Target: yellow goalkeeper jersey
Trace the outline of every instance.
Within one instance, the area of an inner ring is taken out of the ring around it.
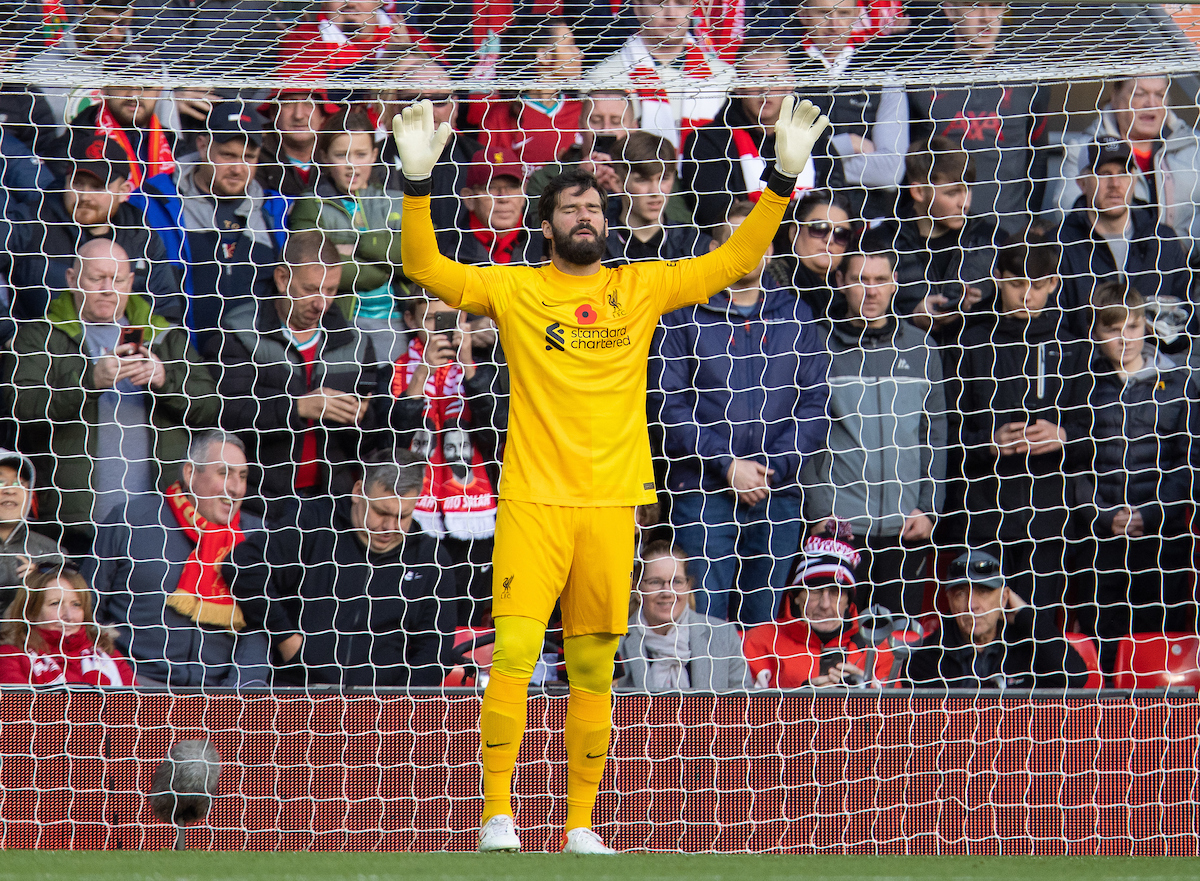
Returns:
[[[653,261],[602,269],[587,277],[569,275],[552,266],[465,266],[439,254],[426,196],[404,196],[401,256],[406,276],[450,305],[490,317],[497,323],[510,374],[509,426],[499,494],[502,499],[566,506],[632,506],[656,501],[646,418],[647,364],[652,337],[660,315],[684,306],[703,302],[752,270],[767,250],[789,201],[767,190],[754,210],[725,244],[704,256],[678,261]]]

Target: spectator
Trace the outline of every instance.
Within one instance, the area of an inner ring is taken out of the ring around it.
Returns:
[[[1196,631],[1196,601],[1192,590],[1194,541],[1188,526],[1196,487],[1197,433],[1200,429],[1200,394],[1187,369],[1156,349],[1146,330],[1146,301],[1135,289],[1120,282],[1103,282],[1093,296],[1095,353],[1090,366],[1094,381],[1089,400],[1091,455],[1087,471],[1093,485],[1088,528],[1095,542],[1094,557],[1081,567],[1084,585],[1080,618],[1085,631],[1099,638],[1101,667],[1111,675],[1119,639],[1132,632]]]
[[[174,152],[176,134],[159,117],[157,111],[162,89],[152,87],[103,85],[100,90],[99,101],[82,109],[68,121],[66,132],[47,148],[47,157],[63,157],[73,155],[72,143],[76,139],[91,141],[97,138],[110,138],[116,141],[129,167],[126,176],[135,190],[141,188],[144,181],[159,175],[171,175],[177,170]],[[151,80],[158,78],[162,73],[140,55],[124,52],[110,59],[104,76],[141,77]]]
[[[0,631],[0,685],[117,687],[134,685],[134,673],[114,645],[111,635],[96,625],[92,613],[92,594],[86,582],[73,568],[57,566],[35,574],[27,588],[22,587],[7,608]]]
[[[1200,200],[1200,142],[1194,129],[1165,105],[1171,82],[1167,76],[1145,76],[1114,80],[1109,83],[1109,100],[1082,134],[1079,143],[1069,146],[1062,168],[1064,184],[1058,196],[1057,207],[1064,215],[1078,207],[1082,194],[1081,177],[1088,172],[1088,146],[1108,136],[1125,140],[1135,162],[1132,199],[1137,203],[1153,206],[1158,211],[1158,222],[1171,228],[1182,241],[1190,263],[1195,265],[1200,259],[1195,252],[1195,241],[1200,238],[1200,214],[1195,207]]]
[[[822,532],[831,517],[849,524],[855,536],[851,541],[861,558],[854,577],[861,588],[856,604],[864,610],[874,603],[914,617],[922,612],[925,564],[935,520],[943,502],[947,430],[941,360],[923,332],[894,316],[890,306],[896,290],[893,253],[886,251],[847,254],[837,274],[841,297],[836,299],[826,346],[831,355],[828,448],[809,459],[803,476],[805,519]]]
[[[39,84],[51,108],[55,128],[69,124],[79,109],[78,94],[87,91],[87,86],[73,87],[62,83],[84,84],[102,82],[107,72],[106,62],[126,48],[130,39],[130,28],[133,12],[133,0],[80,0],[75,4],[79,14],[58,43],[48,47],[28,61],[23,68],[28,82]]]
[[[407,348],[395,362],[389,391],[396,401],[390,424],[413,450],[429,459],[430,466],[414,516],[424,531],[440,538],[456,569],[455,619],[460,626],[480,622],[489,603],[491,582],[490,564],[494,542],[500,451],[494,390],[500,370],[507,376],[507,369],[496,362],[476,364],[473,340],[464,314],[435,298],[418,297],[409,301],[403,318],[411,333]]]
[[[303,19],[286,32],[279,45],[279,67],[277,74],[280,79],[309,80],[326,78],[331,75],[346,76],[370,70],[386,57],[389,50],[409,44],[410,38],[402,19],[395,19],[384,11],[382,0],[323,0],[315,17]]]
[[[1059,688],[1085,686],[1088,673],[1078,653],[1067,645],[1060,632],[1034,637],[1035,610],[1011,589],[1001,571],[1000,561],[986,552],[971,549],[954,560],[944,595],[949,614],[942,617],[940,628],[923,639],[910,653],[904,683],[919,687],[941,687],[954,689]]]
[[[474,156],[467,171],[466,185],[461,193],[464,205],[454,229],[438,235],[439,249],[459,262],[473,264],[535,264],[542,262],[543,238],[532,236],[525,226],[526,199],[523,189],[525,169],[513,154],[506,151],[487,154],[481,151]]]
[[[886,645],[876,647],[860,632],[853,597],[855,586],[854,572],[861,562],[858,552],[834,535],[811,536],[793,562],[778,618],[746,632],[744,650],[756,688],[843,687],[881,688],[891,675],[893,655]]]
[[[10,116],[5,105],[17,104],[16,111],[21,111],[20,93],[15,96],[10,90],[15,89],[25,91],[25,87],[8,84],[0,84],[0,214],[8,213],[18,206],[24,205],[36,210],[40,203],[43,191],[51,188],[54,177],[48,166],[35,153],[33,147],[23,138],[28,137],[32,140],[33,131],[27,132],[25,125]],[[39,124],[31,120],[30,130]],[[52,124],[46,123],[50,130],[48,134],[52,136]]]
[[[779,561],[789,559],[798,546],[801,529],[799,471],[805,459],[823,445],[828,429],[826,417],[828,359],[822,350],[810,311],[792,288],[764,275],[766,260],[706,304],[666,314],[652,346],[649,411],[664,427],[668,464],[666,484],[672,495],[671,520],[676,529],[676,540],[695,563],[700,588],[696,596],[698,612],[731,620],[740,598],[740,620],[747,625],[770,620],[786,573]],[[736,203],[716,240],[726,242],[749,213],[750,202]]]
[[[711,122],[698,128],[686,139],[682,172],[683,188],[694,205],[696,223],[706,228],[714,228],[724,222],[730,205],[739,198],[757,198],[765,187],[767,166],[774,159],[774,125],[778,118],[782,101],[794,88],[794,79],[783,46],[767,42],[747,52],[738,62],[737,73],[742,79],[773,82],[774,88],[739,87],[725,102]],[[817,161],[812,158],[798,179],[797,188],[806,189],[817,185]],[[827,179],[829,170],[825,162],[821,170],[822,183]]]
[[[387,329],[391,320],[399,321],[402,313],[399,301],[410,294],[400,264],[400,230],[401,194],[388,191],[374,179],[379,154],[373,138],[374,126],[365,113],[342,111],[329,119],[317,140],[316,159],[322,169],[321,179],[293,208],[287,222],[291,230],[320,229],[343,257],[339,290],[344,296],[342,309],[348,319],[375,328]]]
[[[791,276],[792,283],[817,320],[827,319],[833,295],[834,275],[855,235],[855,229],[851,221],[849,200],[840,193],[823,188],[805,192],[794,204],[791,213],[794,220],[787,222],[783,234],[791,244],[791,253],[781,261],[781,271]]]
[[[444,645],[454,632],[450,619],[450,561],[435,539],[414,525],[413,514],[422,487],[426,465],[413,453],[400,450],[390,462],[386,456],[370,457],[349,496],[302,499],[270,531],[259,532],[237,547],[223,572],[252,626],[266,626],[274,641],[278,663],[273,681],[278,685],[364,687],[439,686],[445,673],[441,661]]]
[[[318,135],[329,118],[338,112],[337,105],[330,103],[326,90],[297,87],[290,87],[274,91],[269,101],[258,108],[270,123],[270,128],[264,132],[256,178],[264,189],[278,192],[287,197],[295,197],[317,185],[318,171],[314,155]]]
[[[32,503],[36,472],[31,459],[19,453],[0,448],[0,608],[7,608],[18,588],[24,585],[26,577],[43,565],[63,566],[67,561],[61,550],[53,540],[29,528],[27,521]]]
[[[635,610],[630,619],[628,632],[621,640],[618,655],[625,669],[616,686],[641,691],[727,691],[748,689],[751,681],[736,626],[696,612],[692,581],[687,574],[686,553],[681,549],[661,540],[652,542],[642,549],[635,571],[637,575],[633,597]]]
[[[589,72],[588,78],[596,87],[624,89],[639,96],[637,111],[642,129],[667,138],[678,151],[692,130],[706,124],[716,117],[726,94],[733,85],[734,71],[690,32],[689,25],[693,5],[692,0],[632,0],[632,9],[640,24],[640,30],[628,39],[621,49]]]
[[[975,188],[975,163],[973,157],[952,140],[936,134],[910,152],[906,162],[908,187],[912,208],[895,220],[887,221],[868,233],[863,247],[892,249],[898,254],[897,279],[899,287],[894,308],[898,316],[911,318],[920,326],[931,328],[944,341],[947,332],[958,327],[962,313],[969,313],[985,299],[994,295],[993,279],[996,242],[999,235],[994,224],[986,218],[969,215]]]
[[[676,152],[667,139],[642,131],[635,131],[618,146],[620,159],[612,165],[622,182],[619,221],[610,225],[608,237],[608,257],[618,263],[647,259],[680,259],[705,253],[714,247],[712,240],[692,224],[667,224],[664,217],[667,204],[676,182]]]
[[[1000,542],[1005,582],[1033,605],[1040,637],[1063,632],[1056,618],[1063,609],[1066,543],[1064,537],[1076,482],[1069,472],[1077,466],[1071,451],[1087,435],[1086,414],[1090,345],[1070,334],[1056,303],[1059,254],[1056,244],[1012,244],[1001,251],[997,260],[997,312],[975,316],[962,333],[961,391],[957,409],[962,416],[968,540],[975,548]]]
[[[525,188],[531,198],[539,196],[549,181],[573,166],[594,174],[609,194],[616,195],[621,192],[621,183],[612,165],[613,157],[620,154],[620,145],[638,125],[631,96],[624,90],[595,89],[582,97],[580,142],[566,151],[560,163],[550,163],[536,170],[530,175]],[[670,209],[680,200],[674,198],[668,201],[668,218],[675,222],[691,222],[691,213],[684,204],[672,214]]]
[[[142,212],[129,203],[131,188],[125,156],[112,138],[76,139],[71,145],[72,154],[63,168],[63,175],[43,194],[38,207],[11,209],[6,223],[0,224],[8,280],[12,290],[11,313],[17,319],[43,318],[53,297],[68,288],[67,275],[82,244],[98,239],[113,240],[130,256],[134,292],[148,296],[156,314],[178,324],[183,319],[183,305],[178,283],[167,261],[165,247],[160,237],[146,226]]]
[[[350,489],[364,433],[375,425],[368,404],[377,384],[374,347],[331,306],[338,293],[341,257],[321,232],[312,230],[291,234],[273,278],[276,294],[258,303],[247,302],[227,314],[223,334],[212,337],[207,350],[216,372],[223,403],[222,426],[240,435],[261,471],[254,481],[269,506],[275,501],[303,494],[343,494]]]
[[[1002,84],[975,81],[959,86],[938,84],[937,88],[910,92],[910,114],[914,127],[914,140],[924,140],[935,134],[953,138],[974,158],[979,182],[973,188],[971,210],[1012,234],[1027,226],[1031,213],[1042,205],[1046,176],[1047,114],[1050,90],[1038,84]],[[946,0],[941,5],[951,27],[952,46],[943,55],[944,78],[989,64],[1002,64],[1009,53],[1002,39],[1003,21],[1008,8],[1004,3],[970,3]]]
[[[181,287],[188,298],[187,325],[202,344],[221,324],[223,317],[239,304],[269,296],[271,274],[277,264],[284,237],[284,219],[288,206],[287,200],[274,191],[263,189],[255,179],[262,138],[263,117],[256,110],[238,101],[215,104],[209,116],[207,133],[197,137],[198,153],[182,158],[178,174],[153,177],[144,185],[146,222],[163,238],[169,258],[182,277]]]
[[[236,546],[262,528],[262,520],[241,510],[247,486],[248,467],[242,442],[215,429],[198,434],[191,444],[177,480],[151,504],[132,506],[98,526],[95,550],[97,568],[92,581],[99,596],[98,618],[115,629],[118,646],[133,661],[140,683],[158,683],[177,688],[241,687],[254,684],[265,685],[269,675],[269,641],[264,633],[246,629],[244,617],[221,573],[220,563]]]
[[[175,72],[198,77],[206,74],[213,79],[227,73],[229,59],[236,58],[240,69],[251,75],[266,75],[274,65],[276,48],[285,27],[277,0],[134,0],[134,30],[142,45],[160,47],[160,51],[174,62]]]
[[[4,133],[20,142],[29,154],[40,156],[52,156],[51,146],[57,135],[57,127],[54,114],[46,97],[40,89],[23,83],[2,83],[0,87],[0,120]],[[11,155],[14,149],[10,147],[5,152]]]
[[[835,133],[830,140],[829,152],[838,164],[838,176],[850,186],[846,192],[854,207],[854,215],[868,219],[894,216],[910,138],[908,96],[898,80],[878,86],[834,86],[816,101],[830,119]],[[791,63],[798,77],[830,77],[834,81],[859,74],[872,64],[880,66],[884,52],[879,49],[895,41],[881,40],[862,44],[859,30],[866,13],[854,0],[802,0],[795,9],[799,33],[790,42]]]
[[[183,460],[190,430],[213,425],[220,410],[215,388],[184,330],[151,313],[150,302],[132,291],[132,268],[123,247],[107,239],[97,239],[81,245],[74,265],[66,276],[69,288],[51,302],[46,319],[24,322],[2,360],[5,400],[17,423],[17,448],[32,457],[48,484],[41,488],[38,511],[47,531],[61,531],[63,545],[73,556],[88,552],[94,537],[94,523],[115,507],[156,491],[160,472]]]
[[[1171,228],[1159,222],[1155,208],[1135,203],[1133,193],[1136,162],[1124,140],[1107,137],[1088,147],[1087,164],[1080,177],[1083,207],[1068,215],[1061,230],[1063,287],[1062,305],[1073,332],[1086,339],[1091,333],[1091,293],[1099,282],[1106,280],[1125,281],[1146,299],[1142,311],[1151,314],[1160,350],[1171,353],[1181,352],[1185,362],[1189,345],[1188,325],[1197,328],[1189,293],[1190,277],[1184,253]]]
[[[430,100],[433,107],[435,125],[447,124],[453,126],[458,116],[458,102],[454,92],[454,83],[442,65],[418,53],[411,53],[393,66],[388,75],[401,74],[422,86],[421,90],[382,91],[379,96],[381,112],[376,137],[377,143],[383,142],[382,161],[388,172],[388,186],[400,190],[402,182],[402,168],[391,133],[392,119],[405,107],[421,99]],[[454,229],[461,207],[460,194],[466,186],[467,172],[473,158],[480,150],[479,144],[472,138],[456,131],[451,136],[432,174],[432,198],[431,209],[435,228],[440,234]]]
[[[559,160],[579,139],[581,104],[578,98],[561,89],[547,87],[520,93],[487,97],[482,101],[480,125],[481,143],[489,155],[503,149],[510,152],[531,169]],[[545,83],[577,81],[582,73],[582,55],[576,47],[571,27],[563,18],[545,18],[535,26],[527,25],[511,29],[505,37],[505,42],[511,41],[511,51],[505,55],[505,66],[513,76],[536,79]]]

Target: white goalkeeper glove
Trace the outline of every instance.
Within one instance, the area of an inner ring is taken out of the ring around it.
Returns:
[[[410,181],[423,181],[429,178],[451,134],[450,126],[443,122],[435,131],[432,104],[429,100],[422,100],[403,109],[393,120],[393,132],[404,177]]]
[[[829,123],[828,118],[820,113],[817,107],[807,100],[797,102],[795,96],[789,94],[783,100],[778,121],[775,125],[777,168],[782,175],[795,178],[804,170],[813,147]]]

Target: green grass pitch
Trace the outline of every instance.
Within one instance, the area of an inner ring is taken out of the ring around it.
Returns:
[[[517,881],[524,879],[560,879],[564,881],[719,881],[726,879],[829,881],[965,881],[992,879],[1007,881],[1193,881],[1200,876],[1199,860],[1157,858],[1065,857],[885,857],[629,854],[607,857],[577,857],[547,854],[491,855],[434,853],[430,854],[134,852],[60,852],[0,851],[0,881],[299,881],[389,881],[394,878],[427,881]]]

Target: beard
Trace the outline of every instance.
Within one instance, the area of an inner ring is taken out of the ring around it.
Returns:
[[[577,225],[565,234],[556,228],[552,228],[552,239],[555,253],[568,263],[581,266],[588,266],[600,260],[606,252],[607,246],[605,238],[590,224],[583,223]],[[573,234],[583,229],[589,229],[595,237],[590,240],[574,240]]]

